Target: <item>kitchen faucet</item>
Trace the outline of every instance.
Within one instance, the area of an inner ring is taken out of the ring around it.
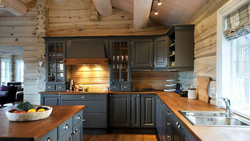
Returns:
[[[220,97],[225,103],[226,107],[226,117],[231,117],[233,114],[231,107],[230,100],[226,98]]]

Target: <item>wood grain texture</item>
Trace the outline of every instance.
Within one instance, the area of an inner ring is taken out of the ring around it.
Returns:
[[[157,135],[149,134],[151,135],[143,134],[108,134],[106,135],[84,135],[83,138],[84,141],[157,141]]]
[[[108,16],[112,14],[113,12],[112,3],[111,5],[111,0],[93,0],[94,3],[96,8],[97,8],[97,12],[98,11],[100,15],[104,16]]]
[[[108,59],[109,58],[81,58],[73,59],[75,58],[71,58],[69,59],[64,59],[64,65],[75,65],[90,64],[94,64],[107,65],[109,64]]]
[[[133,24],[133,14],[128,12],[113,8],[113,14],[109,16],[103,16],[99,15],[99,21],[90,21],[89,16],[89,0],[69,0],[64,3],[57,3],[53,1],[49,1],[49,28],[48,33],[49,31],[49,36],[96,36],[119,35],[152,35],[163,34],[167,32],[169,28],[168,26],[165,26],[153,21],[149,23],[148,27],[144,30],[140,30],[135,28]],[[117,1],[117,5],[122,5],[126,8],[126,1],[122,2]],[[112,3],[113,5],[113,0]]]
[[[197,86],[198,99],[205,102],[209,102],[208,90],[208,86],[211,80],[211,78],[209,77],[198,77],[198,88]]]
[[[43,120],[28,122],[10,122],[5,115],[5,110],[16,108],[14,106],[10,107],[0,108],[0,119],[1,117],[0,124],[1,128],[0,129],[0,139],[12,137],[15,138],[21,138],[38,139],[40,138],[52,130],[77,113],[83,109],[84,109],[84,106],[50,106],[53,107],[53,111],[49,117]]]
[[[2,0],[1,5],[5,6],[4,9],[8,11],[17,16],[22,16],[27,13],[27,8],[25,4],[18,0]]]
[[[135,0],[134,3],[134,9],[133,13],[134,17],[133,15],[134,19],[133,22],[135,27],[139,29],[145,29],[143,28],[147,27],[148,19],[149,21],[149,16],[152,4],[152,0]]]
[[[204,57],[196,59],[195,58],[194,67],[194,75],[197,76],[206,76],[210,77],[214,80],[216,80],[216,56],[207,56],[209,57]]]

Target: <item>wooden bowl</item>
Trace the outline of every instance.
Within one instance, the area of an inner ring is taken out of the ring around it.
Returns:
[[[53,108],[48,106],[43,106],[41,107],[46,107],[50,109],[42,112],[28,113],[12,113],[17,109],[12,109],[5,112],[7,113],[5,113],[7,118],[11,121],[32,121],[44,119],[48,117],[49,117],[52,112]]]

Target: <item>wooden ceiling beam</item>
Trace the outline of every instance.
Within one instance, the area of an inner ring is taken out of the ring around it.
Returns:
[[[96,8],[100,15],[105,16],[107,16],[112,15],[113,11],[111,0],[93,0],[94,3]]]
[[[134,0],[134,13],[133,11],[134,18],[133,22],[135,27],[139,29],[143,29],[148,26],[147,25],[149,18],[150,13],[152,4],[152,0]]]
[[[26,4],[31,2],[32,1],[34,0],[19,0],[23,3]]]
[[[4,9],[12,13],[17,16],[22,16],[27,13],[27,8],[25,4],[18,0],[2,0],[1,5],[4,6]]]

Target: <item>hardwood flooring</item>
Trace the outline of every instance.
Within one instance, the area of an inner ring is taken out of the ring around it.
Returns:
[[[157,139],[156,135],[150,134],[108,134],[106,135],[83,135],[83,141],[157,141]]]

